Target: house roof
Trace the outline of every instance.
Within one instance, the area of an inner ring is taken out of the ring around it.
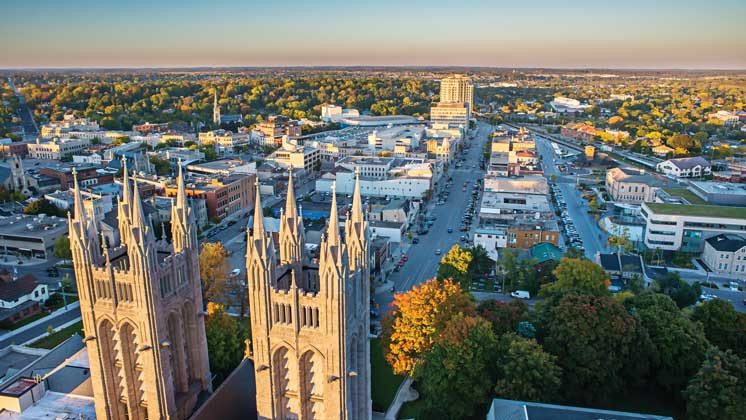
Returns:
[[[35,276],[31,274],[27,274],[19,278],[14,281],[0,282],[0,299],[8,301],[16,300],[23,296],[30,294],[38,286],[38,282]]]
[[[563,252],[559,248],[552,244],[545,242],[537,244],[530,249],[530,256],[535,259],[540,263],[550,260],[558,261],[563,257]]]
[[[714,236],[707,239],[706,242],[716,250],[724,252],[735,252],[746,246],[746,239],[738,235],[730,234],[720,234],[715,236]]]
[[[194,414],[191,418],[195,420],[221,419],[226,420],[247,420],[256,419],[256,389],[253,362],[248,359],[244,359],[239,365],[210,397]]]
[[[671,159],[668,161],[676,166],[681,169],[689,169],[693,168],[697,166],[701,166],[706,167],[711,166],[709,162],[704,158],[700,156],[695,157],[690,157]]]
[[[643,273],[642,264],[639,256],[631,255],[625,255],[613,253],[611,254],[600,254],[599,259],[600,265],[607,271],[614,271],[630,273]]]
[[[493,399],[490,411],[486,420],[596,420],[600,419],[629,420],[642,419],[651,420],[655,419],[662,420],[672,420],[672,417],[636,413],[615,411],[559,405],[498,399]]]

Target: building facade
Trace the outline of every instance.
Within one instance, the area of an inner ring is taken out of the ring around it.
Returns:
[[[654,197],[653,187],[652,189],[653,178],[643,170],[632,168],[614,168],[606,172],[606,186],[607,192],[613,200],[618,202],[635,203],[648,202],[653,201]]]
[[[470,118],[474,103],[473,92],[473,85],[468,77],[464,75],[452,75],[441,80],[440,87],[440,102],[445,103],[467,103],[468,117]]]
[[[682,158],[670,159],[657,164],[656,170],[666,175],[678,178],[692,178],[705,176],[711,174],[711,163],[702,157],[688,157],[686,158]]]
[[[705,241],[704,250],[702,255],[702,259],[709,268],[716,273],[721,274],[732,274],[746,277],[746,239],[740,235],[730,234],[720,234],[709,238]]]
[[[703,251],[704,241],[708,238],[722,233],[743,234],[746,230],[746,208],[705,205],[690,205],[659,203],[643,203],[641,207],[641,214],[645,222],[644,244],[650,249],[658,249],[670,251],[683,250],[681,251],[698,253]]]
[[[28,144],[28,156],[35,159],[58,160],[80,152],[87,148],[90,143],[89,140],[83,139],[56,139],[51,141],[32,143]]]
[[[212,390],[202,310],[202,301],[196,226],[187,203],[183,179],[179,177],[179,190],[172,217],[172,244],[156,239],[149,221],[145,218],[137,185],[132,189],[125,167],[123,195],[118,208],[120,243],[116,245],[103,243],[95,221],[87,217],[77,183],[75,182],[75,217],[69,220],[70,240],[86,345],[88,351],[97,418],[114,420],[185,419],[189,417],[197,403],[198,394]]]
[[[467,102],[453,103],[447,103],[441,102],[431,106],[430,113],[430,120],[435,125],[451,128],[459,128],[468,129],[469,119],[469,108]]]
[[[291,175],[288,187],[285,210],[281,216],[277,259],[273,238],[265,232],[258,185],[253,229],[248,237],[247,254],[247,274],[249,303],[251,312],[252,349],[255,369],[257,414],[259,419],[335,419],[354,420],[371,418],[369,330],[369,241],[368,224],[363,213],[360,191],[355,190],[351,212],[346,217],[344,242],[340,235],[336,198],[334,193],[327,231],[319,246],[319,258],[313,261],[306,255],[302,215],[297,210]]]

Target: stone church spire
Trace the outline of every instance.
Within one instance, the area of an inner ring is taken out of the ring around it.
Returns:
[[[213,114],[213,124],[217,125],[219,126],[221,122],[221,118],[220,107],[218,101],[218,93],[217,86],[214,90]]]

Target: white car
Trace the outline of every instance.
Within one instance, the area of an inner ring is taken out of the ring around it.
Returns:
[[[230,274],[231,277],[236,277],[240,275],[241,271],[240,269],[233,269]]]
[[[516,290],[510,294],[512,297],[522,299],[530,299],[530,294],[528,291],[520,290]]]

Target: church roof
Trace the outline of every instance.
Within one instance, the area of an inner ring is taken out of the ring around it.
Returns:
[[[210,420],[214,419],[229,420],[252,420],[257,419],[256,398],[256,388],[253,362],[245,358],[210,397],[194,414],[190,419],[195,420]]]

